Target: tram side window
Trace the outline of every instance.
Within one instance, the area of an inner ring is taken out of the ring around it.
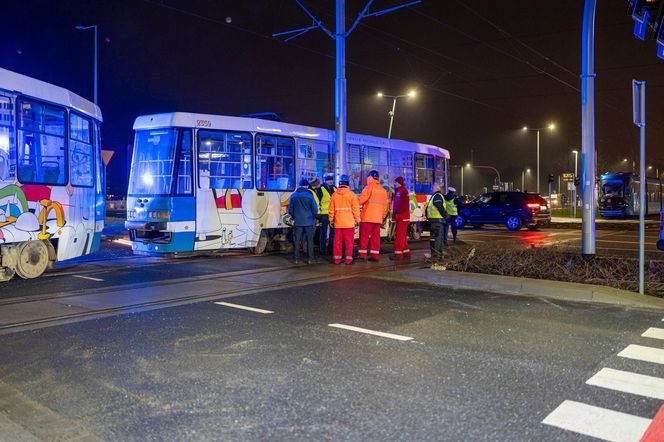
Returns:
[[[303,140],[298,145],[298,159],[297,168],[299,175],[298,179],[303,178],[310,179],[314,177],[319,177],[322,182],[324,174],[334,171],[334,165],[330,153],[330,147],[328,143],[319,142],[315,142],[307,140]]]
[[[256,186],[258,190],[270,190],[283,191],[294,190],[294,155],[295,145],[294,140],[290,138],[258,134],[256,137]]]
[[[432,155],[415,154],[415,193],[431,193],[434,176],[434,159]]]
[[[94,121],[95,141],[95,147],[96,179],[96,195],[105,195],[105,167],[102,160],[101,153],[100,127],[98,122]]]
[[[349,145],[348,152],[348,169],[350,181],[349,188],[355,192],[360,192],[363,186],[362,179],[362,148],[358,145]]]
[[[15,177],[15,151],[13,148],[14,144],[14,119],[12,102],[9,97],[0,96],[0,180],[8,180]]]
[[[381,180],[383,180],[387,177],[388,159],[388,151],[379,147],[365,146],[363,150],[363,164],[364,176],[366,177],[371,170],[376,170],[379,172]]]
[[[72,186],[91,187],[94,185],[94,158],[93,141],[92,122],[90,119],[82,117],[74,113],[70,113],[70,147],[69,151],[70,161],[70,182]]]
[[[189,195],[193,193],[192,182],[192,135],[190,130],[184,130],[182,134],[178,165],[178,172],[176,186],[176,194],[181,195]]]
[[[435,172],[434,176],[435,182],[442,186],[440,188],[444,188],[446,181],[446,162],[445,158],[436,156],[435,159]]]
[[[18,178],[19,182],[52,185],[66,185],[65,110],[56,107],[27,100],[19,100],[18,127]]]
[[[252,189],[251,156],[252,146],[250,134],[246,133],[207,130],[198,132],[198,162],[199,188],[228,189]]]
[[[404,186],[411,191],[414,189],[414,178],[413,155],[411,152],[396,150],[392,150],[390,153],[390,157],[389,180],[391,185],[397,177],[402,176],[404,179]]]

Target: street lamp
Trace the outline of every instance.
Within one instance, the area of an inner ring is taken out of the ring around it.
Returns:
[[[522,171],[522,182],[521,191],[524,192],[525,192],[525,173],[530,174],[531,170],[529,168],[524,171]]]
[[[521,129],[524,131],[535,131],[537,134],[537,189],[537,193],[540,193],[540,131],[546,129],[553,131],[556,127],[554,123],[550,123],[547,127],[535,128],[530,128],[525,126]]]
[[[94,103],[97,104],[98,100],[98,26],[94,25],[86,26],[78,25],[74,28],[81,31],[85,30],[94,29]]]
[[[395,111],[397,99],[407,97],[413,98],[417,94],[415,90],[412,90],[406,94],[400,95],[388,95],[381,93],[383,92],[378,92],[377,95],[380,98],[384,97],[393,99],[393,104],[392,109],[389,113],[390,119],[390,124],[388,134],[388,139],[390,139],[392,130]]]

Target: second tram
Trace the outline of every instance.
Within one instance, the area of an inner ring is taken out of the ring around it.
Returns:
[[[640,187],[640,178],[631,173],[605,173],[600,176],[598,202],[600,215],[604,217],[631,217],[638,216],[640,212],[640,199],[639,195]],[[663,185],[662,180],[655,178],[646,178],[646,215],[659,214],[662,209],[662,195]]]
[[[16,274],[23,278],[36,278],[57,260],[71,259],[98,250],[104,224],[105,206],[105,188],[100,143],[101,112],[96,105],[62,88],[7,70],[0,68],[0,281],[11,279]]]
[[[286,242],[289,229],[285,218],[288,201],[300,178],[322,177],[324,173],[335,172],[335,133],[330,130],[251,118],[175,112],[138,117],[134,124],[135,136],[128,193],[126,226],[129,232],[134,252],[140,254],[181,254],[229,249],[248,248],[258,255],[273,245]],[[434,183],[447,187],[448,151],[437,146],[349,133],[346,162],[353,191],[360,192],[366,175],[372,169],[379,169],[383,183],[390,183],[399,175],[404,177],[406,186],[411,192],[411,228],[413,235],[418,236],[422,232],[423,207]]]

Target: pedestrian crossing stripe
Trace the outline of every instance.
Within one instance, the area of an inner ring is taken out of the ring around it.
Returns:
[[[661,364],[664,364],[664,349],[650,347],[632,344],[630,344],[618,354],[618,356],[632,359]]]
[[[635,373],[607,368],[603,368],[587,381],[586,384],[637,395],[664,400],[664,379]]]
[[[649,427],[652,420],[645,418],[569,400],[565,400],[541,422],[544,424],[604,440],[619,442],[638,442]]]
[[[664,329],[651,327],[645,332],[640,336],[645,337],[656,339],[659,339],[664,340]]]

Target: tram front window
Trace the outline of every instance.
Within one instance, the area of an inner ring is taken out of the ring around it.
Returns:
[[[153,195],[167,195],[171,193],[177,142],[177,129],[158,129],[137,131],[135,140],[128,194],[132,196]]]
[[[605,195],[613,195],[622,196],[623,185],[622,182],[606,182],[602,184],[602,194]]]

